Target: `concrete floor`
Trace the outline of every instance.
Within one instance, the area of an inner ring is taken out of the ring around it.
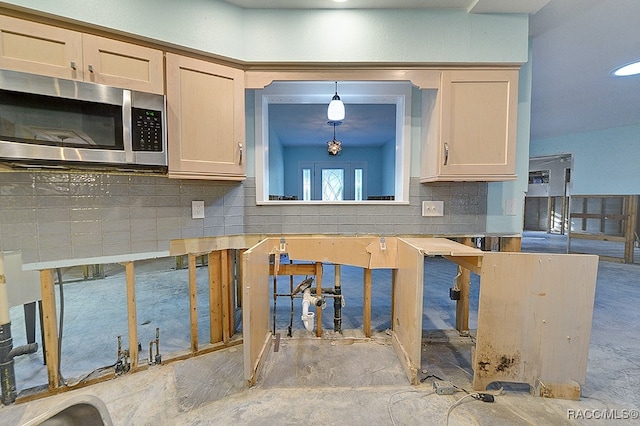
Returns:
[[[570,417],[600,415],[605,412],[580,410],[615,410],[606,413],[619,417],[637,414],[640,404],[640,338],[633,326],[639,321],[640,277],[638,266],[601,262],[599,267],[587,375],[580,402],[532,397],[527,386],[502,383],[503,391],[491,404],[465,397],[464,391],[446,397],[432,393],[433,376],[451,381],[460,388],[471,390],[471,371],[470,354],[473,338],[460,336],[454,331],[455,305],[447,296],[455,271],[455,265],[438,258],[426,259],[423,333],[422,385],[409,386],[386,332],[390,316],[390,277],[387,270],[373,274],[372,323],[375,333],[372,339],[364,339],[357,328],[362,322],[362,273],[360,269],[343,267],[342,280],[346,300],[343,337],[337,338],[329,331],[327,339],[320,340],[303,330],[299,318],[299,299],[295,306],[293,338],[286,338],[289,315],[289,299],[278,300],[277,326],[281,339],[278,352],[270,351],[256,387],[246,389],[242,369],[242,345],[187,360],[152,367],[144,371],[40,400],[0,408],[0,425],[22,424],[71,399],[93,394],[105,403],[114,424],[198,425],[203,424],[389,424],[512,425],[605,424],[611,421]],[[82,333],[84,341],[64,345],[80,347],[76,361],[63,349],[63,373],[67,378],[113,362],[113,336],[105,336],[106,356],[103,348],[91,353],[91,337],[111,333],[95,319],[93,331]],[[161,350],[165,357],[176,348],[188,347],[188,334],[182,336],[180,321],[162,324]],[[523,240],[523,251],[557,252],[565,237],[529,232]],[[138,318],[153,329],[166,314],[156,286],[154,298],[148,301],[149,313]],[[473,276],[471,291],[471,329],[476,325],[478,280]],[[17,373],[43,368],[35,353],[17,367]],[[332,328],[332,307],[330,301],[323,325],[327,330]],[[69,299],[69,312],[73,312],[73,285],[69,285],[65,294]],[[327,266],[323,286],[332,284],[332,270]],[[136,275],[137,288],[150,285]],[[23,377],[18,384],[20,390],[31,381]],[[101,280],[101,286],[109,295],[113,289]],[[35,383],[46,383],[46,371],[43,379],[35,379]],[[639,420],[628,420],[623,424],[640,424]],[[288,289],[288,279],[277,286]],[[14,321],[14,339],[19,328]],[[89,363],[74,370],[79,362]],[[91,299],[98,299],[95,288]]]

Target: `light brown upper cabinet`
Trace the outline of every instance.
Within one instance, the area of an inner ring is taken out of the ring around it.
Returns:
[[[238,69],[184,56],[166,53],[167,89],[169,178],[209,179],[214,180],[243,180],[246,176],[245,168],[244,87],[244,72]]]
[[[503,69],[481,70],[476,69],[462,70],[443,70],[440,89],[423,93],[423,106],[421,182],[446,181],[499,181],[515,179],[515,158],[517,121],[518,69]]]
[[[60,78],[86,81],[146,92],[162,94],[164,89],[163,70],[163,52],[159,50],[34,22],[0,15],[0,64],[1,68]]]

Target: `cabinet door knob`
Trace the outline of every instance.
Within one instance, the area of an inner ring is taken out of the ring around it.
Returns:
[[[88,66],[88,71],[92,73],[94,72],[93,66],[90,64]]]
[[[76,63],[75,61],[71,61],[70,64],[70,66],[72,70],[76,70],[77,68]]]
[[[449,152],[449,147],[447,143],[445,143],[444,146],[444,164],[445,166],[448,164]]]
[[[242,165],[243,161],[243,145],[242,143],[238,143],[239,149],[239,165]]]

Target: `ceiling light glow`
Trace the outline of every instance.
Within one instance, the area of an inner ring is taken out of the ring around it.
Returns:
[[[631,63],[618,68],[612,73],[616,76],[630,76],[640,74],[640,61],[636,61],[636,62]]]

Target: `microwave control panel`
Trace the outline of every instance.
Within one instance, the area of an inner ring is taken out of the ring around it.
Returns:
[[[132,145],[133,151],[163,152],[163,135],[161,111],[138,108],[132,107]]]

